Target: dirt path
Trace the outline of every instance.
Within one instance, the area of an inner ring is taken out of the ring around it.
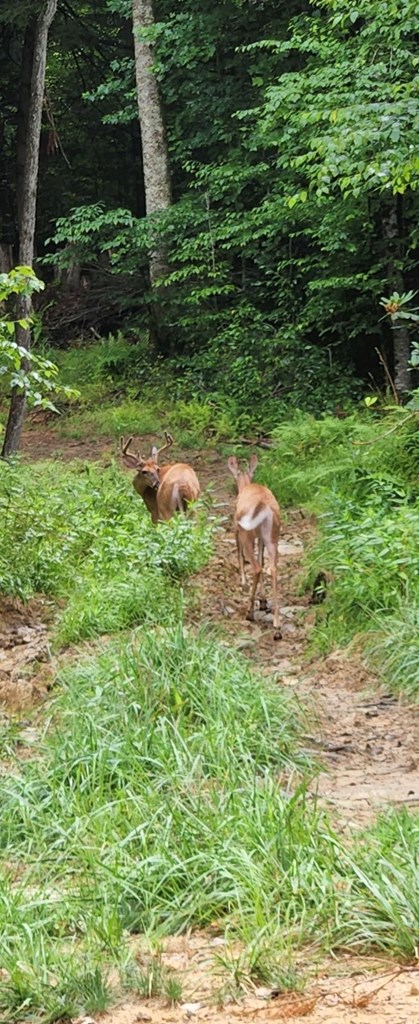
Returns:
[[[302,994],[284,993],[278,996],[261,987],[240,1000],[221,996],[220,980],[210,974],[213,969],[213,950],[210,944],[201,942],[198,936],[195,944],[189,940],[174,939],[164,959],[174,972],[179,972],[186,983],[185,1000],[178,1006],[165,1005],[162,999],[127,1000],[110,1012],[80,1019],[73,1024],[134,1024],[141,1021],[150,1024],[182,1024],[186,1021],[209,1024],[237,1024],[294,1021],[309,1024],[416,1024],[419,1020],[419,971],[408,968],[400,972],[390,964],[344,958],[319,970],[309,989]],[[217,1007],[217,999],[224,1004]],[[373,966],[377,972],[372,975]]]
[[[299,594],[301,574],[299,570],[305,542],[312,531],[312,525],[295,512],[284,525],[279,547],[279,582],[281,598],[282,640],[275,643],[269,614],[256,613],[256,624],[248,623],[244,619],[246,602],[239,589],[234,539],[230,530],[220,532],[216,558],[203,574],[202,597],[199,618],[222,620],[233,645],[245,652],[263,674],[276,673],[280,684],[292,686],[305,705],[313,707],[317,719],[306,738],[307,748],[320,753],[326,768],[317,783],[319,795],[332,806],[341,826],[363,825],[373,818],[376,810],[389,804],[419,806],[419,716],[417,709],[386,693],[374,676],[367,671],[359,656],[339,650],[325,658],[307,659],[307,642],[315,614],[307,596]]]
[[[238,576],[235,543],[231,525],[232,499],[223,462],[212,453],[201,469],[202,480],[210,485],[219,511],[226,518],[218,537],[216,555],[199,580],[201,597],[197,620],[222,621],[232,645],[246,653],[258,669],[265,674],[276,673],[279,683],[292,686],[304,703],[314,708],[317,722],[306,739],[308,749],[320,753],[326,769],[317,782],[318,794],[331,806],[341,827],[365,824],[373,818],[378,809],[390,805],[419,806],[419,710],[387,693],[354,652],[337,651],[325,658],[308,659],[307,647],[315,613],[308,601],[309,595],[301,595],[301,562],[304,549],[314,532],[314,522],[299,511],[292,511],[284,517],[278,563],[282,640],[274,642],[270,614],[256,613],[256,624],[245,621],[246,596],[241,594]]]
[[[325,658],[307,659],[307,642],[315,612],[300,592],[301,558],[315,525],[299,511],[290,512],[285,520],[279,550],[282,638],[275,643],[268,613],[258,613],[254,624],[245,621],[245,599],[240,591],[231,521],[232,499],[223,460],[213,451],[187,452],[184,456],[195,464],[203,484],[209,488],[220,523],[215,555],[210,565],[193,582],[197,595],[193,617],[197,623],[205,620],[222,625],[233,646],[247,655],[261,674],[275,674],[279,685],[290,685],[302,700],[314,708],[313,723],[306,738],[307,749],[319,753],[326,769],[316,784],[320,798],[329,805],[339,828],[352,829],[371,821],[379,808],[391,805],[419,806],[419,716],[416,709],[386,694],[357,655],[338,651]],[[394,977],[383,964],[340,957],[314,972],[309,994],[271,998],[269,993],[257,991],[239,1003],[227,1002],[219,1010],[213,1001],[220,984],[214,977],[214,939],[193,935],[166,941],[163,961],[183,978],[184,1004],[170,1008],[161,1000],[128,1000],[108,1014],[85,1017],[85,1024],[101,1020],[105,1024],[132,1024],[142,1020],[157,1024],[190,1020],[220,1023],[293,1019],[318,1024],[402,1024],[419,1020],[419,972],[409,969]],[[111,439],[86,443],[56,439],[52,430],[37,430],[25,434],[23,454],[27,460],[56,456],[63,459],[90,458],[109,460],[116,450]],[[13,662],[13,632],[0,628],[0,657]],[[44,632],[30,638],[45,645]],[[31,628],[36,625],[36,617],[31,617]],[[24,641],[17,639],[16,652]],[[30,623],[19,621],[24,630]],[[21,678],[17,668],[14,679]]]

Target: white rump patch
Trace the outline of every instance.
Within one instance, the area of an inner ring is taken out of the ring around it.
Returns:
[[[246,531],[254,530],[264,522],[269,515],[269,509],[265,507],[266,508],[261,509],[257,515],[254,515],[254,512],[250,512],[246,513],[237,521],[239,526]]]
[[[179,505],[179,486],[176,482],[173,486],[172,493],[172,507],[173,509],[177,509],[181,508],[181,505]]]

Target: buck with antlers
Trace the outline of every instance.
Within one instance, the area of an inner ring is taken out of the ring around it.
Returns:
[[[234,479],[237,497],[235,509],[234,522],[239,565],[242,587],[246,586],[244,563],[245,559],[250,563],[253,577],[250,599],[246,617],[253,622],[254,616],[254,606],[257,587],[260,582],[260,607],[265,610],[267,606],[263,582],[263,554],[266,547],[272,578],[273,610],[273,625],[276,632],[275,638],[280,640],[277,579],[277,554],[280,526],[280,511],[279,506],[272,492],[265,486],[251,482],[258,462],[257,456],[253,454],[245,471],[240,471],[236,456],[228,458],[228,468]],[[255,555],[255,540],[258,540],[258,559]]]
[[[161,467],[158,464],[158,458],[163,452],[174,444],[172,436],[165,431],[166,442],[159,450],[153,445],[149,459],[144,459],[139,453],[135,453],[129,450],[132,440],[132,436],[125,442],[121,437],[121,449],[123,462],[128,468],[136,470],[136,475],[133,482],[134,489],[143,499],[154,523],[170,519],[175,511],[185,511],[189,503],[195,501],[200,495],[200,485],[197,477],[192,467],[185,463],[176,463]]]

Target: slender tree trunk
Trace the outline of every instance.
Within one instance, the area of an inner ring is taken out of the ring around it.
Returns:
[[[0,273],[9,273],[12,268],[13,262],[12,245],[8,242],[0,242]]]
[[[24,187],[25,166],[28,132],[28,125],[31,95],[31,86],[36,28],[36,17],[31,16],[28,21],[25,32],[23,44],[17,116],[16,162],[16,186],[18,225],[19,234],[21,229]]]
[[[0,116],[0,273],[7,273],[13,268],[13,246],[16,240],[16,221],[14,205],[14,196],[10,182],[11,177],[6,140],[6,125]]]
[[[387,272],[390,292],[396,291],[400,294],[406,291],[402,273],[397,264],[401,256],[401,228],[400,221],[402,212],[400,203],[401,197],[392,198],[391,206],[383,212],[383,231],[387,244]],[[392,331],[394,360],[394,384],[399,399],[403,400],[412,387],[411,374],[409,368],[409,363],[411,351],[411,343],[409,331],[406,327],[398,326]]]
[[[27,135],[21,201],[19,205],[20,212],[19,227],[19,264],[32,267],[34,252],[39,155],[48,37],[49,29],[57,9],[57,0],[46,0],[36,22],[32,65],[30,98],[26,128]],[[26,394],[19,389],[13,389],[2,454],[4,458],[19,450],[21,433],[26,409]],[[27,319],[31,312],[31,298],[19,295],[17,303],[17,320]],[[24,328],[16,325],[16,341],[29,351],[31,342],[30,328]]]
[[[153,54],[151,44],[141,38],[141,30],[153,28],[154,22],[153,0],[133,0],[133,19],[137,94],[141,134],[146,210],[147,215],[167,209],[172,201],[169,161],[162,104],[157,80],[153,70]],[[150,277],[152,285],[167,273],[167,260],[163,245],[157,241],[150,257]]]

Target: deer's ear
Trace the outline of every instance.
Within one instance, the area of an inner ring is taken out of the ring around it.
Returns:
[[[122,453],[122,461],[124,466],[132,470],[136,470],[140,468],[142,464],[142,460],[133,454],[127,453]]]
[[[252,479],[258,464],[258,456],[254,453],[249,460],[248,472],[250,479]]]
[[[238,476],[239,471],[237,459],[235,456],[230,456],[227,461],[227,466],[229,471],[236,481]]]

